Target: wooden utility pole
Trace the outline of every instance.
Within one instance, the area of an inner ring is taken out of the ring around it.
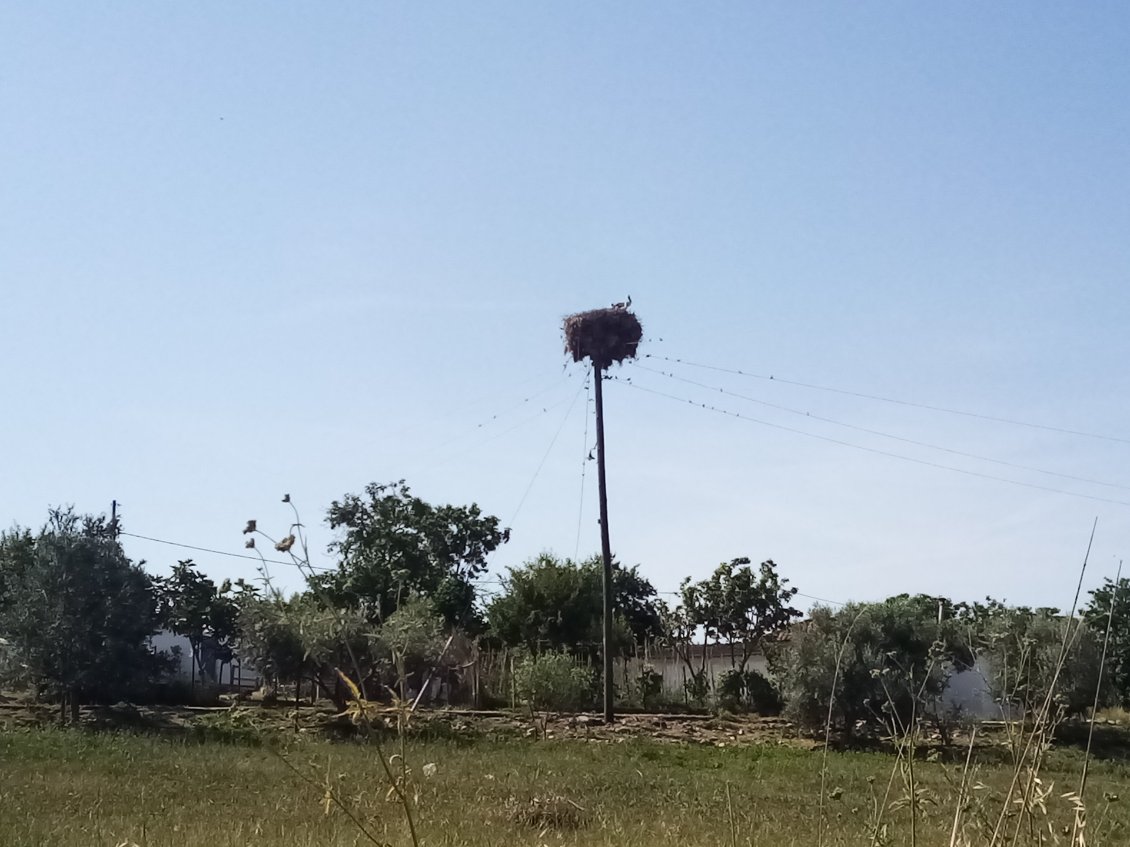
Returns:
[[[599,502],[603,571],[603,699],[605,723],[611,723],[614,719],[614,698],[612,645],[613,637],[613,571],[608,519],[602,384],[604,376],[603,369],[598,363],[594,365],[597,454]]]
[[[610,365],[634,358],[642,335],[642,326],[629,308],[632,300],[629,296],[625,302],[613,304],[610,308],[592,310],[566,317],[564,323],[566,350],[577,363],[587,358],[591,362],[595,388],[596,426],[601,540],[603,567],[603,702],[605,723],[614,721],[614,691],[613,632],[614,601],[613,568],[609,532],[606,475],[606,458],[603,411],[603,381],[605,372]]]

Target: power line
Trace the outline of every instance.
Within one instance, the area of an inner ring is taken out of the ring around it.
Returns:
[[[589,407],[591,403],[591,397],[589,393],[589,383],[586,375],[585,387],[586,391],[585,420],[583,447],[583,454],[581,470],[580,492],[576,538],[574,556],[573,558],[575,562],[579,554],[579,548],[582,529],[585,486],[587,466],[591,454],[588,444],[589,420]]]
[[[253,556],[245,554],[240,554],[146,536],[122,531],[120,535],[176,547],[228,557],[250,560],[260,563],[277,564],[300,568],[306,568],[316,571],[334,571],[338,569],[332,567],[320,566],[292,561],[267,559],[259,556]]]
[[[809,389],[822,391],[931,411],[1071,435],[1126,444],[1130,444],[1130,438],[1126,438],[989,415],[981,413],[944,407],[805,382],[769,375],[694,362],[685,359],[673,358],[661,355],[645,354],[644,358],[654,358],[669,362],[746,377],[781,383]]]
[[[233,558],[249,560],[259,563],[276,564],[316,571],[331,572],[339,569],[335,567],[308,565],[303,562],[268,559],[245,554],[241,554],[147,536],[123,531],[120,535],[185,549]],[[479,585],[495,584],[500,585],[505,584],[501,577],[484,577],[471,580],[472,584]]]
[[[512,526],[528,497],[542,469],[572,412],[584,386],[583,382],[575,394],[566,411],[545,452],[536,468],[508,525]]]
[[[451,454],[446,457],[425,466],[420,470],[429,471],[441,466],[457,458],[465,456],[468,450],[479,447],[504,436],[531,423],[540,419],[554,409],[564,404],[568,401],[563,399],[542,408],[541,411],[521,420],[512,426],[469,444],[460,452]],[[460,439],[456,438],[452,441],[445,443],[450,444]]]
[[[612,376],[632,388],[720,414],[830,443],[921,465],[950,471],[978,478],[1002,482],[1022,487],[1115,505],[1130,506],[1130,501],[1099,497],[1011,479],[943,464],[853,443],[775,423],[762,420],[693,400],[637,385],[629,380]]]
[[[337,568],[324,566],[310,565],[293,561],[267,559],[249,555],[230,552],[122,531],[120,535],[170,546],[232,558],[244,559],[261,563],[276,564],[325,572],[336,571]],[[507,584],[500,576],[478,578],[470,581],[477,586],[496,585],[501,587]],[[843,606],[845,603],[797,592],[796,596],[834,605]],[[657,594],[678,596],[679,592],[671,591],[656,591]]]
[[[1123,490],[1130,490],[1130,486],[1067,474],[972,453],[884,432],[773,403],[679,376],[675,374],[635,363],[635,368],[660,375],[671,379],[782,411],[853,430],[955,455],[1064,479]]]

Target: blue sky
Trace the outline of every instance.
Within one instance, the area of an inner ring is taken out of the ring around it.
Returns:
[[[340,4],[57,4],[0,8],[0,358],[5,364],[0,519],[38,526],[51,503],[98,512],[121,500],[127,532],[239,553],[246,518],[285,525],[281,493],[290,493],[312,525],[318,563],[330,534],[319,522],[330,501],[371,481],[405,480],[426,500],[478,504],[513,526],[513,541],[493,557],[496,573],[545,549],[569,556],[598,550],[594,466],[586,468],[584,369],[564,363],[560,330],[563,315],[630,296],[645,327],[642,365],[710,386],[706,388],[627,365],[606,388],[613,548],[666,591],[732,557],[773,558],[802,593],[835,600],[872,599],[907,590],[1067,606],[1093,520],[1099,518],[1088,587],[1130,553],[1130,378],[1127,374],[1130,248],[1130,14],[1122,4],[451,4]],[[127,538],[127,550],[159,571],[190,554],[216,577],[254,576],[254,563]],[[1097,439],[805,388],[779,378],[1095,434]],[[670,358],[779,377],[772,381],[667,362]],[[679,401],[702,401],[764,423],[717,414]]]

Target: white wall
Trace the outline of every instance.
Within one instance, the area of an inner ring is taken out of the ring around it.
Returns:
[[[630,659],[618,665],[616,683],[621,686],[635,684],[644,665],[649,665],[662,676],[662,695],[672,701],[686,700],[685,682],[691,677],[686,665],[678,656],[663,654],[644,659]],[[728,649],[719,646],[716,652],[708,652],[705,664],[708,682],[712,693],[723,674],[735,668]],[[747,660],[746,669],[769,677],[767,662],[762,653],[756,653]],[[691,659],[696,670],[703,665],[701,655]]]

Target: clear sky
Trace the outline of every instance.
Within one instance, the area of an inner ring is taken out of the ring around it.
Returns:
[[[732,557],[773,558],[802,593],[834,600],[874,599],[906,590],[1067,606],[1094,519],[1099,518],[1088,587],[1130,555],[1130,289],[1130,11],[1123,3],[473,3],[62,3],[0,6],[0,359],[4,364],[0,521],[39,526],[52,503],[100,513],[119,499],[127,532],[239,553],[245,519],[283,528],[288,492],[314,527],[316,562],[327,565],[325,507],[369,482],[404,479],[426,500],[478,504],[513,527],[513,541],[493,557],[495,573],[543,550],[582,557],[598,550],[594,464],[587,464],[584,368],[564,363],[560,327],[564,314],[631,297],[645,328],[644,358],[606,384],[612,547],[666,591]],[[159,572],[190,555],[215,577],[254,576],[254,563],[126,538],[127,551]],[[961,416],[793,385],[782,379],[985,415]],[[777,377],[773,381],[668,362],[669,358]],[[1108,438],[988,421],[1000,417]],[[746,420],[688,405],[704,401]]]

